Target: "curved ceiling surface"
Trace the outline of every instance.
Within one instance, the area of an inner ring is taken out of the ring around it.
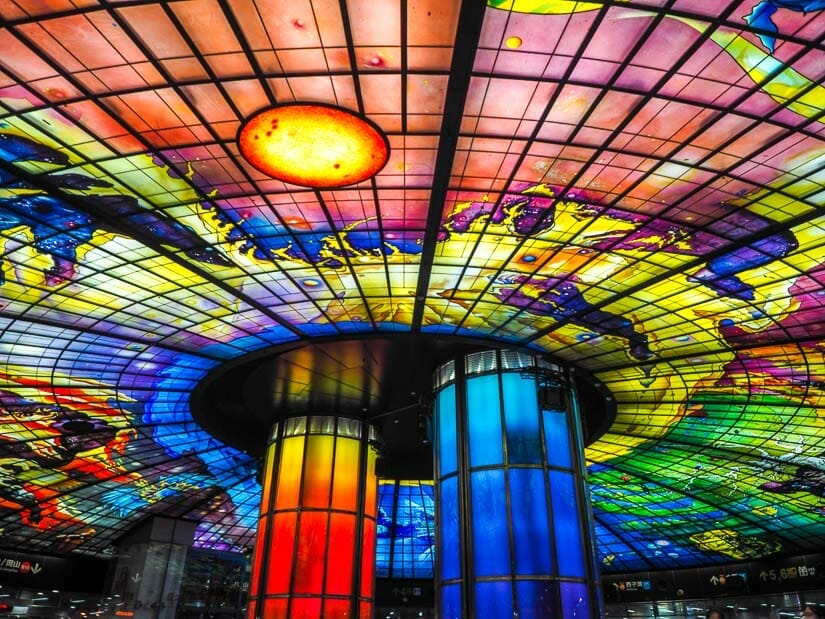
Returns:
[[[0,544],[101,554],[126,527],[151,511],[199,518],[198,544],[221,549],[252,545],[258,496],[253,461],[200,431],[189,415],[188,395],[204,375],[229,359],[273,345],[324,336],[415,331],[493,338],[548,352],[594,373],[615,393],[619,414],[611,430],[587,451],[600,556],[605,571],[687,566],[820,549],[825,538],[825,430],[823,426],[823,260],[825,15],[819,0],[643,0],[639,1],[493,0],[460,4],[441,0],[198,0],[151,2],[140,0],[4,1],[0,41],[0,232],[3,250],[0,319]],[[242,122],[258,110],[293,100],[337,105],[366,117],[387,135],[390,159],[377,176],[355,185],[326,190],[291,186],[263,175],[240,156],[235,138]]]

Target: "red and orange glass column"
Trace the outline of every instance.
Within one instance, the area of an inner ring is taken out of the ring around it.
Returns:
[[[254,554],[248,613],[248,619],[368,618],[372,616],[373,605],[377,483],[375,472],[374,430],[363,421],[330,416],[309,416],[286,419],[276,424],[268,446],[263,474],[263,491],[257,539]]]

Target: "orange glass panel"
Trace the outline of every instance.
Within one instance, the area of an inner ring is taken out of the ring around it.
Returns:
[[[367,458],[367,469],[365,479],[366,486],[365,495],[364,514],[375,517],[377,513],[377,505],[376,501],[377,489],[377,479],[375,475],[376,452],[369,448]]]
[[[286,438],[282,442],[282,449],[278,474],[278,484],[275,505],[275,509],[297,508],[301,478],[301,474],[303,467],[304,436]]]
[[[264,467],[262,483],[263,487],[261,505],[261,511],[265,511],[270,508],[269,504],[273,483],[276,471],[273,470],[274,462],[275,457],[278,451],[278,445],[272,444],[267,448],[265,467]]]
[[[357,439],[343,438],[337,438],[334,471],[334,481],[332,497],[332,509],[355,511],[357,499],[357,485],[359,473],[359,461],[360,443]]]
[[[334,436],[312,435],[308,437],[307,456],[307,465],[304,474],[303,493],[301,501],[303,507],[315,507],[328,508],[330,497]]]

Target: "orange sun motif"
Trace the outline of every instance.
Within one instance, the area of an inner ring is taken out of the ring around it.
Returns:
[[[289,103],[279,105],[260,111],[245,121],[238,134],[239,149],[244,158],[259,171],[287,183],[314,188],[326,188],[350,185],[370,178],[380,171],[386,163],[389,155],[389,144],[383,133],[374,123],[350,111],[329,105],[314,103]]]

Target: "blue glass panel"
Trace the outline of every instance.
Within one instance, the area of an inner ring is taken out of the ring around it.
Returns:
[[[572,469],[572,463],[570,443],[568,432],[567,413],[563,411],[545,411],[543,415],[544,419],[544,428],[548,463],[555,466]]]
[[[565,619],[590,619],[589,606],[586,586],[581,583],[572,583],[562,582],[560,585],[562,604],[562,614]]]
[[[455,385],[450,385],[439,392],[437,398],[438,439],[439,457],[439,475],[443,476],[457,470],[456,410],[455,393]]]
[[[412,544],[413,540],[412,536],[413,532],[409,514],[410,486],[399,486],[398,505],[394,525],[393,572],[395,577],[407,578],[412,576],[413,549]]]
[[[442,600],[442,616],[446,619],[462,619],[461,598],[461,590],[458,584],[443,586],[441,590]]]
[[[517,607],[519,619],[561,619],[561,616],[554,612],[556,605],[556,594],[553,582],[543,581],[518,581],[516,586],[517,596]]]
[[[560,576],[584,577],[585,571],[582,544],[580,530],[580,517],[577,507],[577,502],[573,475],[568,473],[554,471],[550,471],[549,475],[550,483],[555,538],[557,549],[558,571]]]
[[[506,432],[508,460],[510,464],[533,463],[542,463],[542,449],[539,425],[539,415],[535,380],[522,378],[520,374],[514,373],[507,373],[502,375],[502,382]]]
[[[460,550],[459,535],[459,519],[457,477],[452,477],[441,483],[439,487],[441,504],[440,509],[441,520],[440,524],[441,530],[441,560],[442,580],[460,578],[459,554]]]
[[[466,383],[467,395],[467,411],[470,454],[470,466],[478,466],[503,463],[503,453],[498,375],[488,375],[469,379]]]
[[[377,535],[376,544],[376,575],[380,577],[387,577],[391,575],[389,562],[393,533],[393,509],[395,482],[389,482],[381,481],[378,486],[378,514],[376,531]]]
[[[435,508],[434,495],[434,488],[432,483],[421,483],[417,487],[420,493],[414,501],[410,500],[410,515],[413,526],[413,533],[415,552],[413,567],[413,578],[434,578],[435,529],[434,512]]]
[[[434,523],[432,518],[434,505],[431,484],[412,482],[399,482],[397,511],[394,524],[393,576],[405,578],[424,578],[433,576]]]
[[[510,479],[510,496],[513,530],[516,573],[521,575],[552,574],[552,549],[549,532],[548,512],[545,490],[544,471],[540,469],[511,469],[509,473]]]
[[[511,574],[504,480],[504,470],[488,470],[471,473],[473,556],[476,576],[486,576],[507,575]]]
[[[477,617],[483,617],[486,619],[513,619],[513,613],[512,588],[509,581],[503,582],[478,582],[475,586],[475,613]]]

